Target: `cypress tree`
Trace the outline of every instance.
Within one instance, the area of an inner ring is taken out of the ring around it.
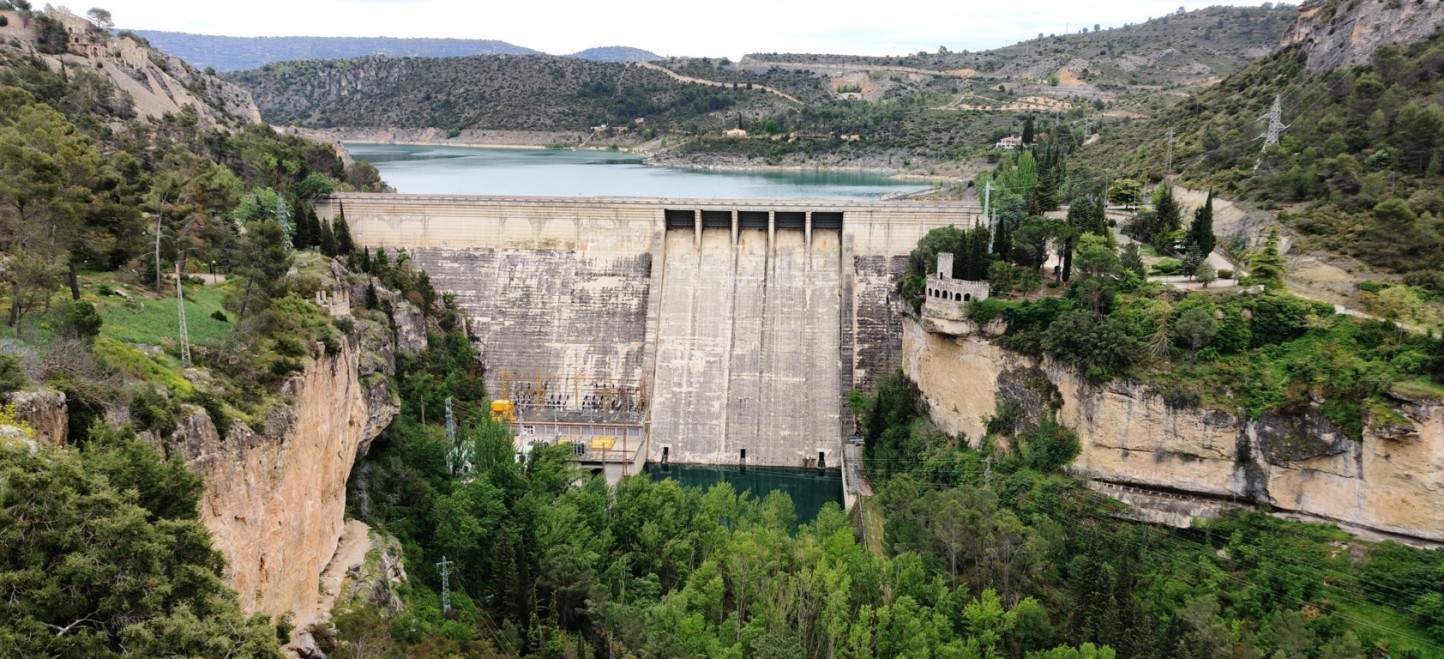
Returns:
[[[297,197],[292,204],[292,216],[295,220],[294,227],[293,246],[297,249],[305,249],[315,244],[311,225],[307,218],[308,207]]]
[[[1173,196],[1171,185],[1165,184],[1159,186],[1154,202],[1155,213],[1154,222],[1147,234],[1139,237],[1156,245],[1161,253],[1171,250],[1171,246],[1162,245],[1162,238],[1168,234],[1180,228],[1181,216],[1179,207]]]
[[[1028,145],[1033,144],[1035,135],[1034,118],[1030,115],[1025,120],[1021,136],[1023,144]]]
[[[968,235],[967,245],[969,258],[967,260],[964,278],[973,281],[985,280],[989,261],[989,233],[987,228],[976,224],[974,228]]]
[[[1011,230],[1009,223],[1006,217],[999,217],[994,222],[995,227],[993,233],[992,253],[995,258],[1006,260],[1012,249]]]
[[[323,255],[334,257],[338,255],[337,241],[331,225],[323,223],[320,226],[319,248]]]
[[[333,230],[334,232],[335,250],[338,255],[349,255],[354,252],[354,243],[344,213],[344,209],[342,209],[334,224]]]
[[[1194,219],[1189,229],[1188,242],[1191,246],[1196,246],[1205,256],[1212,252],[1216,244],[1216,237],[1213,231],[1213,191],[1210,189],[1204,206],[1195,211]]]
[[[369,251],[369,247],[363,247],[363,250],[360,256],[358,266],[361,271],[368,273],[371,271],[371,256]]]

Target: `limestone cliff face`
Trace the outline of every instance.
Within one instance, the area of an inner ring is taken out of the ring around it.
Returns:
[[[904,369],[926,396],[933,420],[945,430],[978,441],[1000,398],[1018,401],[1033,418],[1042,406],[1056,407],[1060,420],[1077,431],[1083,449],[1073,466],[1097,480],[1218,497],[1258,500],[1276,507],[1382,531],[1444,542],[1444,406],[1435,401],[1398,400],[1398,410],[1406,422],[1384,425],[1366,424],[1361,442],[1349,439],[1312,408],[1290,415],[1266,414],[1257,420],[1214,408],[1174,407],[1140,383],[1122,380],[1096,385],[1070,367],[1004,350],[978,335],[958,337],[926,331],[916,319],[904,319]]]
[[[171,442],[205,478],[206,488],[201,503],[201,519],[213,535],[214,546],[226,557],[229,583],[237,590],[244,610],[276,616],[313,606],[318,595],[318,578],[336,550],[344,523],[346,481],[356,460],[398,411],[384,378],[364,371],[384,368],[388,360],[369,358],[374,348],[353,337],[336,354],[318,357],[283,386],[282,395],[290,403],[273,411],[262,434],[237,421],[222,439],[209,417],[200,408],[191,408]]]
[[[0,60],[7,56],[37,56],[53,70],[90,71],[108,80],[116,89],[112,97],[97,97],[92,102],[109,106],[110,114],[156,118],[189,110],[207,124],[226,131],[261,121],[260,113],[248,92],[234,84],[193,68],[180,59],[141,44],[132,38],[111,36],[109,32],[97,29],[86,20],[61,8],[47,8],[46,13],[64,26],[69,37],[65,53],[53,54],[37,53],[35,22],[13,11],[0,11],[8,23],[0,28]]]
[[[14,404],[17,417],[32,429],[35,441],[40,445],[49,446],[60,446],[66,444],[69,427],[65,395],[58,391],[42,389],[31,391],[21,391],[10,394],[9,401]]]
[[[1385,1],[1379,0],[1318,0],[1301,4],[1298,22],[1285,38],[1283,46],[1302,45],[1307,57],[1307,69],[1318,72],[1367,63],[1375,49],[1388,44],[1403,44],[1431,37],[1444,21],[1444,4],[1436,1],[1404,0]]]

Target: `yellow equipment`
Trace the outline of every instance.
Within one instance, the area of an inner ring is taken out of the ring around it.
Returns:
[[[496,400],[491,403],[491,420],[509,423],[515,423],[517,419],[514,412],[515,406],[510,400]]]
[[[600,436],[590,441],[590,448],[594,450],[611,450],[617,442],[616,437],[612,436]]]

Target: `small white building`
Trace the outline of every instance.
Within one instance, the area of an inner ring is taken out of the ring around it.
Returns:
[[[1023,145],[1023,141],[1021,137],[1017,136],[1010,136],[1000,139],[996,144],[996,148],[1006,150],[1013,150],[1021,148]]]

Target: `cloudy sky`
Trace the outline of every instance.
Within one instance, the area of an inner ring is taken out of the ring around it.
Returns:
[[[814,0],[733,0],[705,2],[682,0],[637,0],[615,3],[575,0],[264,0],[221,2],[214,0],[93,0],[113,13],[117,27],[245,36],[375,36],[497,39],[557,55],[595,46],[628,45],[670,55],[737,57],[750,52],[830,52],[889,55],[948,47],[954,50],[982,50],[1006,45],[1044,33],[1060,33],[1098,24],[1106,27],[1141,22],[1185,7],[1190,10],[1219,2],[1180,2],[1176,0],[1116,0],[1104,3],[1069,0]],[[89,6],[69,6],[82,14]]]

